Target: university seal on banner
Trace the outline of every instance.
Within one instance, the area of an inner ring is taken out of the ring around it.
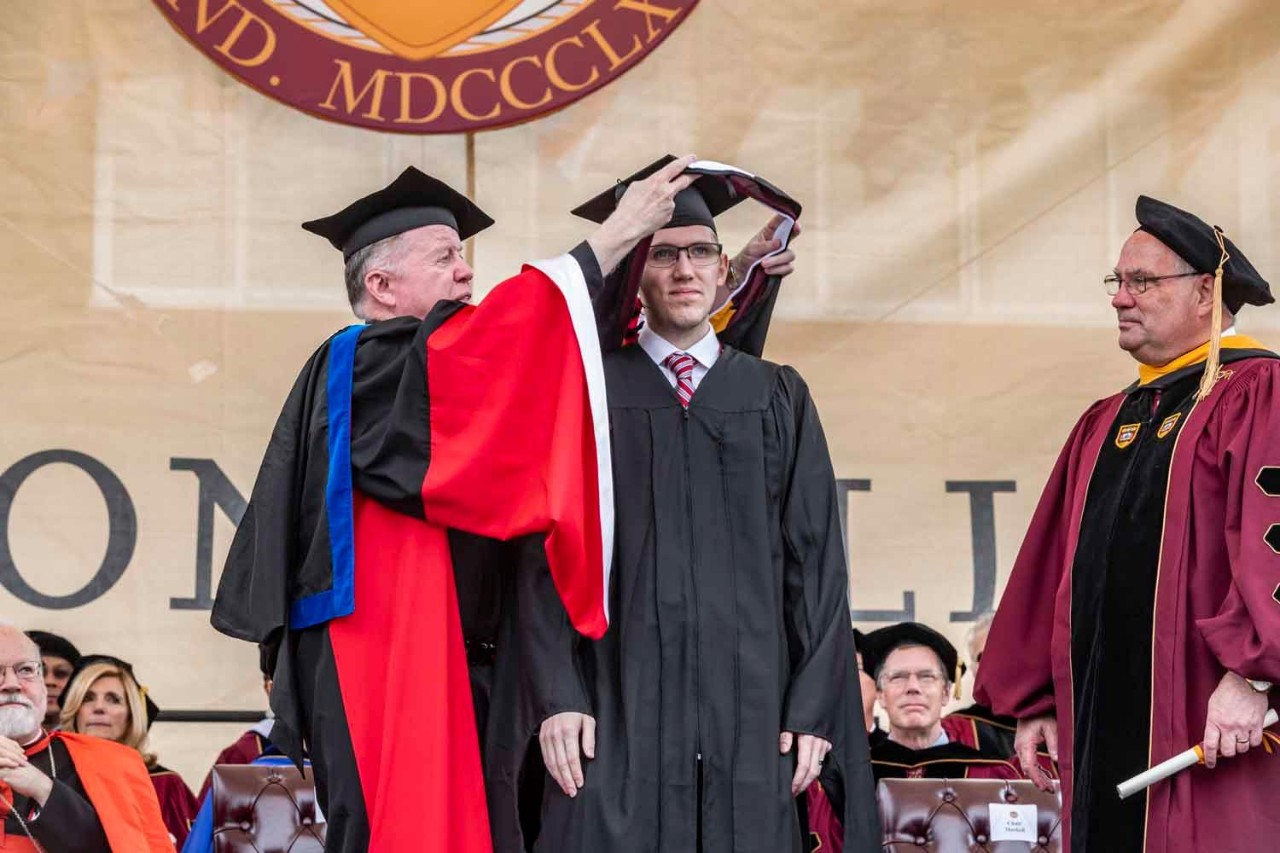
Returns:
[[[378,130],[411,133],[453,133],[512,125],[555,112],[611,82],[654,50],[689,15],[699,0],[152,0],[171,25],[225,71],[268,96],[319,118]]]

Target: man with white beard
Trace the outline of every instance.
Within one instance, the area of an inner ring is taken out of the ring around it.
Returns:
[[[28,851],[45,850],[63,853],[108,853],[116,851],[173,851],[145,765],[135,750],[105,739],[62,732],[47,732],[42,726],[47,699],[39,647],[17,628],[0,622],[0,798],[0,813],[5,814],[0,851]]]

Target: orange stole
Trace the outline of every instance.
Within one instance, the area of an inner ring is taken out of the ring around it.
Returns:
[[[174,846],[165,827],[154,788],[141,757],[135,749],[101,738],[62,731],[53,733],[51,737],[62,740],[70,755],[82,785],[99,818],[112,849],[140,853],[174,853]]]

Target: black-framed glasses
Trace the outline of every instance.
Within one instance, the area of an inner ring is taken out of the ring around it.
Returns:
[[[1186,273],[1172,274],[1156,276],[1135,275],[1124,278],[1114,273],[1106,275],[1103,280],[1107,295],[1114,296],[1118,294],[1122,286],[1126,287],[1130,293],[1137,295],[1143,294],[1153,284],[1163,280],[1198,276],[1204,274],[1199,272],[1188,272]]]
[[[711,266],[720,261],[723,249],[722,244],[710,242],[701,242],[683,246],[660,244],[652,245],[649,249],[647,257],[648,265],[657,268],[669,268],[677,263],[681,252],[686,253],[692,266],[704,267]]]

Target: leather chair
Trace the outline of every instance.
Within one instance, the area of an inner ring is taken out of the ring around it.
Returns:
[[[213,806],[214,850],[223,853],[323,853],[327,827],[317,807],[313,779],[309,774],[305,779],[295,767],[268,765],[216,765],[213,770],[212,792]]]
[[[877,791],[883,834],[882,849],[886,851],[935,851],[939,853],[967,853],[972,850],[987,853],[1062,853],[1060,793],[1044,793],[1027,781],[977,780],[886,779],[880,782]],[[989,806],[993,803],[1035,805],[1037,809],[1038,842],[990,841]]]

